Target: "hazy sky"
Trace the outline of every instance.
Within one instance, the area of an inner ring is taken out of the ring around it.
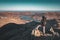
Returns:
[[[60,11],[60,0],[0,0],[0,11]]]

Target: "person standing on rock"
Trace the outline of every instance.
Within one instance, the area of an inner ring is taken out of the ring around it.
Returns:
[[[46,21],[46,17],[44,16],[42,16],[41,25],[43,28],[43,34],[45,34],[45,29]]]

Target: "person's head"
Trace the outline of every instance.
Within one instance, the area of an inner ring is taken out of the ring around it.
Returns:
[[[42,16],[42,19],[46,19],[46,17],[44,16]]]

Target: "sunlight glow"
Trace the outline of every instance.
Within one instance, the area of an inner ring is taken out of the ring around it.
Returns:
[[[17,6],[7,6],[0,8],[0,11],[56,11],[60,10],[59,8],[52,8],[41,6],[37,7],[39,6],[19,6],[15,5]]]

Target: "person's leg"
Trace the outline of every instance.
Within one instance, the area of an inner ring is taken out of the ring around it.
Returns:
[[[34,29],[37,29],[42,26],[40,25],[39,25]]]
[[[43,34],[45,34],[45,26],[43,26]]]

